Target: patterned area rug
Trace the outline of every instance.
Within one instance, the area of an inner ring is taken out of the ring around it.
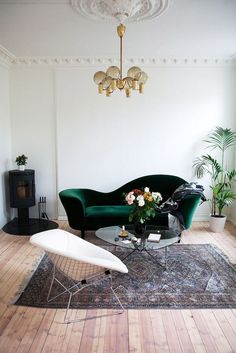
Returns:
[[[212,245],[185,245],[179,244],[168,247],[167,269],[163,266],[165,258],[163,249],[150,251],[155,260],[148,253],[136,251],[124,261],[129,269],[129,274],[113,273],[113,286],[125,308],[236,308],[236,269],[227,260],[219,249]],[[66,294],[49,303],[47,301],[47,294],[50,286],[52,263],[45,254],[27,286],[15,304],[22,305],[49,308],[65,308],[68,300],[68,295]],[[84,289],[72,298],[71,308],[111,308],[116,307],[116,302],[108,287],[108,281],[106,278],[101,284]],[[112,252],[122,260],[130,250],[123,248],[116,248],[112,246],[103,246]],[[52,296],[57,293],[58,288],[56,284],[53,288]],[[61,277],[61,281],[66,280]]]

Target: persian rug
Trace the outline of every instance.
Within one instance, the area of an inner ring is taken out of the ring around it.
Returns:
[[[225,308],[236,308],[236,268],[228,262],[226,258],[218,248],[210,244],[200,245],[186,245],[179,244],[168,247],[167,268],[157,263],[165,264],[165,249],[159,249],[150,251],[155,260],[148,253],[136,251],[125,259],[125,263],[129,270],[128,274],[113,273],[113,286],[125,308]],[[19,297],[15,304],[19,305],[48,308],[65,308],[68,301],[68,294],[64,294],[51,302],[47,303],[47,296],[51,280],[52,264],[49,258],[45,255],[42,259],[28,284]],[[106,278],[98,285],[85,288],[73,297],[70,308],[113,308],[118,305],[108,286],[109,282]],[[109,245],[103,247],[111,251],[122,260],[132,250]],[[56,295],[61,288],[54,284],[51,295]],[[58,273],[58,278],[62,281],[69,281]]]

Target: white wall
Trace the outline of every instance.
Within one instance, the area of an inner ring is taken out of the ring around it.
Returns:
[[[55,218],[57,214],[56,158],[55,129],[54,79],[53,69],[42,67],[31,68],[13,67],[11,71],[11,108],[12,130],[12,159],[14,162],[16,155],[25,154],[28,158],[27,169],[35,169],[36,195],[36,199],[38,203],[40,196],[47,196],[47,213],[50,218]],[[37,217],[38,213],[37,202],[36,206],[30,208],[30,217]]]
[[[50,218],[56,216],[57,193],[63,189],[73,187],[86,187],[104,191],[112,190],[135,177],[153,173],[174,174],[180,176],[189,181],[193,179],[192,161],[194,157],[202,153],[202,140],[211,129],[218,125],[235,128],[235,105],[232,68],[225,66],[186,67],[182,66],[170,67],[142,67],[150,75],[143,96],[135,92],[130,99],[125,98],[124,93],[117,92],[109,98],[97,94],[97,89],[93,81],[93,74],[103,67],[58,67],[53,74],[53,69],[36,65],[31,67],[15,66],[11,73],[12,102],[13,160],[17,154],[23,153],[29,156],[28,167],[36,169],[36,178],[37,196],[47,196],[49,202],[48,206]],[[208,205],[204,205],[199,208],[197,216],[202,219],[209,213]],[[63,207],[59,207],[59,217],[64,215]],[[208,182],[203,180],[203,184]]]
[[[7,172],[11,167],[11,142],[10,119],[9,96],[9,84],[8,69],[0,65],[0,229],[8,221],[10,220],[9,209],[7,206],[8,200],[8,194],[6,191],[8,186],[7,179]]]
[[[218,125],[232,127],[234,123],[232,88],[233,82],[230,69],[225,67],[189,68],[184,67],[168,68],[145,68],[150,78],[146,86],[144,95],[134,93],[130,99],[125,98],[124,93],[117,92],[111,97],[99,96],[96,92],[96,87],[92,81],[93,74],[100,68],[70,68],[58,69],[56,74],[58,137],[58,186],[59,190],[72,187],[86,187],[106,191],[112,190],[132,179],[139,176],[158,173],[178,175],[189,181],[193,179],[192,161],[194,157],[202,153],[202,140],[211,129]],[[204,204],[198,211],[198,217],[202,219],[208,215],[209,211],[208,205]],[[203,179],[202,183],[208,185],[208,181]],[[59,215],[63,215],[62,207]]]

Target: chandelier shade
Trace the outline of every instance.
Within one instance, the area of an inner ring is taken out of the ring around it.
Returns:
[[[148,75],[138,67],[134,66],[130,68],[127,73],[127,77],[123,77],[123,57],[122,59],[123,53],[123,45],[122,41],[125,31],[126,27],[121,23],[117,28],[117,32],[120,39],[120,67],[114,66],[110,66],[105,72],[99,71],[94,74],[94,81],[98,86],[98,93],[101,94],[105,91],[108,98],[117,88],[121,91],[125,89],[126,97],[130,97],[131,90],[139,90],[139,93],[143,93],[143,87],[146,82],[148,78]]]

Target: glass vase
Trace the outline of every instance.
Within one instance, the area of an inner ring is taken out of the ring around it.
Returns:
[[[135,235],[138,237],[140,237],[144,235],[146,230],[146,225],[145,221],[144,223],[139,222],[141,221],[137,221],[134,223],[134,227]]]

